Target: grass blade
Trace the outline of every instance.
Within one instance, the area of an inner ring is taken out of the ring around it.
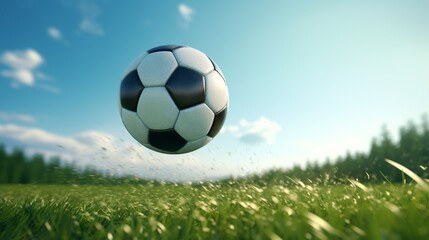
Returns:
[[[341,232],[336,229],[330,224],[326,221],[320,217],[310,212],[307,212],[306,216],[309,220],[309,225],[313,227],[316,231],[320,231],[322,229],[333,235],[342,236]]]
[[[370,189],[366,187],[366,186],[359,182],[354,180],[348,179],[347,179],[350,183],[356,187],[360,188],[362,190],[365,192],[369,192],[370,190]]]
[[[388,179],[389,178],[382,173],[384,172],[379,171],[381,175],[382,175],[385,180],[386,181],[390,184],[392,184],[392,182]]]
[[[429,185],[421,178],[413,172],[404,166],[392,160],[386,159],[385,160],[386,162],[398,169],[407,175],[417,183],[421,188],[427,192],[429,192]]]

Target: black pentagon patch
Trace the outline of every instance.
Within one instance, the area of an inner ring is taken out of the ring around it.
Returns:
[[[159,131],[155,131],[151,130],[149,132],[148,139],[150,144],[155,147],[161,150],[168,152],[175,152],[179,150],[186,145],[187,141],[180,136],[174,129],[170,129],[172,130]]]
[[[148,50],[147,52],[150,53],[164,51],[170,51],[170,52],[176,49],[183,47],[184,46],[176,45],[162,45],[164,46],[159,46]]]
[[[131,111],[135,111],[137,110],[137,106],[141,93],[144,88],[137,72],[137,70],[134,70],[125,76],[121,83],[120,90],[120,99],[122,107]]]
[[[166,87],[171,97],[172,97],[179,109],[183,109],[189,107],[205,102],[205,83],[203,75],[193,70],[183,67],[178,67],[172,74],[167,82],[165,87]]]
[[[214,120],[211,128],[208,134],[207,135],[213,138],[214,137],[218,134],[222,127],[226,118],[227,112],[227,107],[224,108],[224,109],[215,114]]]

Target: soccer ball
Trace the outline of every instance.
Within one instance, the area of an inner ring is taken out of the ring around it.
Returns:
[[[153,48],[136,58],[126,70],[120,86],[120,113],[123,123],[130,134],[140,143],[148,148],[159,152],[171,154],[179,154],[193,151],[209,143],[218,133],[221,129],[226,117],[228,106],[228,91],[224,76],[213,60],[200,51],[190,47],[174,45],[166,45]]]

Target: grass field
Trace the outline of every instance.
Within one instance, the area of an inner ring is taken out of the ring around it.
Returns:
[[[45,185],[0,185],[0,239],[429,239],[429,194],[415,185],[393,185],[389,184],[370,186],[365,186],[352,181],[350,185],[326,186],[293,181],[289,184],[263,186],[234,182],[219,184],[206,183],[202,185],[153,184],[141,185],[97,186]]]

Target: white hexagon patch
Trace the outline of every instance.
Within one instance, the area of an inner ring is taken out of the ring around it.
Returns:
[[[205,104],[199,104],[199,105],[185,109],[180,111],[177,121],[174,128],[185,140],[190,141],[194,141],[199,139],[207,135],[211,128],[214,118],[214,114],[212,110]]]
[[[173,128],[179,112],[179,110],[172,99],[167,91],[164,87],[150,87],[143,90],[139,100],[137,108],[137,112],[138,116],[142,119],[143,123],[150,129],[155,130],[162,130],[169,129]]]
[[[149,87],[164,86],[170,76],[177,67],[178,66],[177,62],[175,58],[171,52],[161,51],[163,52],[156,52],[149,54],[145,56],[137,67],[137,70],[144,87]]]
[[[187,47],[183,47],[173,51],[174,55],[176,58],[180,66],[186,67],[194,70],[201,73],[202,74],[206,74],[213,70],[215,68],[210,60],[205,54],[200,51],[193,48]]]
[[[122,108],[121,114],[122,120],[125,126],[128,131],[136,140],[142,144],[148,144],[148,137],[149,129],[144,125],[142,121],[139,117],[136,112],[130,111],[124,108]]]
[[[228,89],[223,79],[220,74],[216,71],[212,71],[212,72],[208,74],[205,78],[206,86],[206,99],[205,103],[216,113],[223,109],[227,104],[228,102]]]

